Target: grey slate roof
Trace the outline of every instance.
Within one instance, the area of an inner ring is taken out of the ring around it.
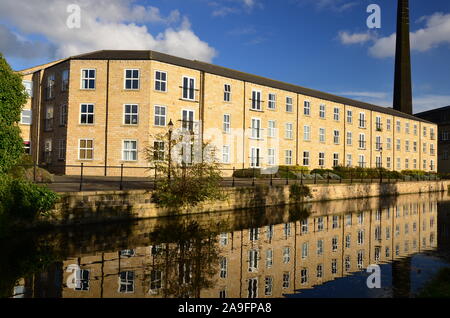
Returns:
[[[103,50],[71,57],[68,59],[79,60],[154,60],[206,72],[212,74],[274,88],[334,102],[346,105],[387,114],[413,120],[429,123],[430,122],[420,118],[388,108],[367,103],[311,89],[254,75],[207,63],[194,60],[190,60],[150,50]]]

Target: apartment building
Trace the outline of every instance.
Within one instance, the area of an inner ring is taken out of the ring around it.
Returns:
[[[369,167],[383,167],[390,170],[414,169],[437,172],[436,125],[425,120],[387,108],[373,105],[197,61],[188,60],[152,51],[99,51],[65,59],[39,67],[22,71],[27,89],[33,93],[23,113],[21,125],[27,149],[36,162],[57,166],[60,173],[78,174],[82,163],[90,167],[84,170],[85,174],[102,175],[117,175],[119,170],[109,166],[149,167],[144,151],[147,147],[156,145],[167,154],[168,142],[157,136],[167,133],[169,121],[177,128],[198,135],[200,140],[209,141],[216,146],[218,157],[224,169],[256,167],[263,168],[280,165],[299,165],[311,168],[331,168],[338,165]],[[143,175],[144,170],[125,169],[125,175]]]

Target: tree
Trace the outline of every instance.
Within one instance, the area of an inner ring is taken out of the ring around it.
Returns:
[[[179,208],[189,206],[194,206],[202,202],[209,200],[220,200],[225,198],[223,191],[221,189],[221,183],[222,179],[220,171],[220,165],[217,160],[215,154],[215,148],[207,143],[203,143],[196,139],[195,135],[182,131],[176,131],[173,137],[171,133],[157,135],[152,139],[160,141],[167,141],[163,143],[157,142],[146,149],[146,154],[147,160],[151,163],[159,176],[156,182],[156,188],[152,195],[152,201],[163,207],[172,208]]]
[[[0,173],[5,173],[19,161],[23,153],[23,141],[20,135],[20,128],[16,125],[19,122],[22,109],[27,100],[27,94],[22,84],[22,80],[21,76],[13,71],[1,53],[0,54]]]

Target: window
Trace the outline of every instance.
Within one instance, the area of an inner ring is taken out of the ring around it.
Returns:
[[[29,98],[33,97],[33,83],[32,81],[28,81],[24,80],[22,83],[25,88],[25,90]]]
[[[339,155],[338,153],[334,153],[333,156],[333,167],[338,167],[339,165]]]
[[[24,141],[24,153],[28,155],[31,155],[31,142],[29,141]]]
[[[283,263],[286,264],[290,262],[290,247],[284,247],[283,250]]]
[[[67,91],[69,86],[69,70],[63,70],[62,72],[62,76],[61,91]]]
[[[302,270],[301,268],[301,284],[307,284],[308,280],[308,272],[307,268],[303,268]]]
[[[423,170],[427,170],[427,160],[423,160]]]
[[[304,242],[302,245],[302,258],[305,259],[308,257],[308,242]]]
[[[402,140],[398,139],[396,141],[396,150],[399,151],[401,150],[401,141]]]
[[[323,242],[324,244],[323,240],[318,240],[317,243],[317,255],[322,255],[323,253]]]
[[[427,127],[423,127],[423,137],[426,137],[427,135]]]
[[[319,155],[319,165],[320,167],[324,167],[325,165],[325,154],[324,152],[320,152]]]
[[[303,219],[302,221],[301,219],[301,233],[308,233],[308,221],[307,219]]]
[[[268,165],[274,165],[276,164],[275,155],[275,149],[273,148],[269,148],[268,151]]]
[[[93,140],[91,139],[80,139],[79,142],[79,160],[93,160],[94,158],[93,153],[94,149]]]
[[[311,110],[310,102],[308,101],[304,101],[304,115],[306,116],[310,116]]]
[[[357,265],[359,269],[362,269],[363,267],[364,252],[361,249],[359,252],[358,250],[357,259]]]
[[[289,288],[290,284],[290,273],[286,272],[288,273],[283,273],[283,279],[282,288],[285,289]]]
[[[285,153],[285,164],[288,165],[292,165],[292,150],[286,150]]]
[[[274,138],[275,136],[276,138],[276,121],[272,120],[269,120],[268,123],[268,137]]]
[[[382,148],[381,138],[380,136],[376,136],[376,142],[375,147],[377,151],[380,151]]]
[[[359,149],[366,149],[366,147],[365,134],[359,134]]]
[[[434,128],[430,128],[430,138],[431,140],[435,140],[435,133]]]
[[[318,264],[316,268],[317,274],[316,272],[316,277],[318,278],[322,278],[323,276],[323,266],[322,264]]]
[[[417,125],[414,125],[414,135],[417,136],[418,130]]]
[[[60,104],[60,126],[66,126],[67,124],[67,106],[66,104],[62,104],[61,106]]]
[[[270,296],[272,295],[273,285],[273,278],[270,276],[266,276],[265,279],[265,296]]]
[[[303,166],[308,167],[310,164],[310,153],[306,151],[304,152],[303,153]]]
[[[347,145],[350,146],[352,145],[352,132],[347,132]]]
[[[66,140],[64,139],[60,139],[58,142],[58,160],[65,160],[66,154]]]
[[[405,151],[408,152],[410,151],[410,142],[409,141],[405,141]]]
[[[271,268],[273,265],[273,251],[272,249],[268,249],[266,252],[266,268]]]
[[[46,94],[46,98],[49,99],[51,99],[55,97],[55,76],[54,74],[50,74],[47,78]]]
[[[165,157],[165,145],[164,141],[154,141],[154,160],[161,161],[163,161]]]
[[[324,138],[326,138],[325,135],[325,128],[319,128],[319,141],[322,143],[324,143],[326,139]]]
[[[231,85],[229,84],[224,84],[224,101],[226,102],[230,102],[231,100]]]
[[[94,69],[84,69],[80,72],[82,72],[81,85],[81,89],[90,89],[92,90],[96,88],[96,70]]]
[[[391,129],[391,119],[387,119],[386,123],[386,127],[387,131],[390,131]]]
[[[94,124],[94,105],[92,104],[81,104],[80,123],[81,124]]]
[[[311,136],[310,132],[311,130],[310,126],[304,126],[304,141],[309,141],[311,140]]]
[[[382,168],[382,158],[380,156],[376,156],[376,168]]]
[[[427,151],[427,143],[423,143],[423,153],[425,153],[426,155]]]
[[[337,237],[333,237],[332,240],[332,251],[335,252],[338,250],[338,239]]]
[[[125,71],[125,84],[124,86],[126,90],[138,90],[140,85],[140,81],[139,76],[140,71],[135,69],[128,69],[126,70]]]
[[[286,112],[293,112],[293,99],[290,97],[286,97]]]
[[[252,105],[251,109],[254,110],[262,110],[261,103],[261,91],[252,90]]]
[[[155,90],[158,91],[163,92],[167,92],[167,73],[162,71],[156,71],[155,74]]]
[[[346,273],[347,272],[351,271],[350,270],[351,266],[350,256],[348,254],[345,258],[345,262],[344,264]]]
[[[430,155],[435,155],[435,153],[434,144],[430,144]]]
[[[414,141],[413,144],[413,151],[416,152],[417,152],[417,142]]]
[[[266,226],[266,237],[269,241],[272,240],[274,231],[274,226],[272,225],[268,225],[270,226]]]
[[[256,139],[260,139],[262,135],[261,132],[261,120],[258,118],[252,118],[252,127],[251,125],[252,133],[252,138]]]
[[[252,278],[248,280],[248,298],[257,298],[258,296],[258,283],[257,278]]]
[[[333,137],[334,144],[339,144],[340,142],[340,134],[339,130],[334,130],[333,134],[334,138]]]
[[[360,245],[364,244],[364,232],[363,230],[359,230],[358,233],[357,241],[358,245]]]
[[[359,127],[362,128],[366,128],[366,124],[365,113],[360,113],[359,116]]]
[[[119,292],[122,293],[133,293],[134,291],[134,279],[135,275],[134,271],[124,271],[119,274]]]
[[[158,290],[162,288],[162,271],[158,270],[152,270],[150,274],[150,292],[154,294],[158,292]]]
[[[123,141],[122,160],[125,161],[137,161],[137,141],[135,140],[125,140]]]
[[[319,117],[323,119],[325,118],[326,114],[326,106],[323,104],[321,104],[319,110]]]
[[[286,127],[285,136],[286,139],[293,139],[293,124],[291,123],[286,123]]]
[[[228,145],[224,145],[222,149],[222,163],[228,164],[229,162],[230,164],[230,146]]]
[[[268,97],[268,109],[274,110],[276,107],[276,95],[274,94],[269,94]]]
[[[399,133],[401,132],[401,122],[400,121],[396,121],[396,132]]]
[[[230,120],[230,116],[229,114],[225,114],[223,117],[223,129],[224,133],[230,133],[231,130],[230,129],[231,124]]]
[[[221,233],[220,236],[220,245],[222,246],[226,246],[228,243],[228,233]]]
[[[377,116],[376,119],[376,130],[378,131],[382,131],[382,128],[381,117]]]
[[[350,248],[351,246],[351,235],[349,234],[348,233],[345,237],[345,246],[346,248]]]
[[[335,121],[339,121],[340,119],[340,109],[338,108],[334,108],[334,119]]]
[[[26,125],[31,125],[32,123],[32,110],[24,109],[21,113],[21,118],[20,123]]]
[[[260,148],[252,147],[251,150],[251,158],[250,163],[251,167],[257,168],[260,167]]]
[[[46,163],[51,163],[52,161],[52,154],[53,146],[52,139],[50,138],[46,138],[44,142],[44,159]]]
[[[258,241],[259,237],[259,229],[257,228],[251,228],[249,231],[249,240],[252,241]]]
[[[127,125],[137,125],[138,123],[138,105],[124,105],[124,124]]]
[[[225,257],[220,257],[220,278],[226,278],[227,276],[227,264],[228,266],[227,258]]]
[[[324,219],[323,217],[319,217],[318,219],[317,217],[317,227],[318,231],[322,231],[324,228]]]
[[[251,251],[250,249],[248,256],[249,254],[249,267],[248,271],[251,272],[253,272],[257,270],[258,268],[258,251],[253,249]]]
[[[365,168],[366,164],[365,160],[365,156],[363,155],[359,155],[359,167],[364,168]]]
[[[333,275],[337,274],[337,261],[336,259],[332,259],[331,268],[331,272]]]
[[[89,290],[90,274],[90,270],[82,269],[78,269],[80,270],[76,270],[75,275],[75,290],[78,291],[85,291]]]
[[[193,78],[187,77],[183,77],[182,96],[183,99],[191,100],[195,100],[195,79]]]
[[[391,138],[387,138],[386,141],[386,146],[387,150],[391,150],[392,145],[392,141]]]
[[[285,223],[284,226],[284,232],[285,238],[288,238],[291,234],[291,223]]]
[[[164,106],[155,106],[154,109],[154,125],[157,126],[165,126],[166,124],[166,107]]]
[[[409,123],[405,123],[405,133],[408,134],[409,134],[410,130],[410,124]]]
[[[347,154],[347,167],[352,167],[353,163],[352,162],[352,156],[351,154]]]
[[[434,160],[430,160],[430,169],[431,171],[435,170]]]
[[[194,130],[194,111],[190,110],[183,110],[182,113],[182,127],[183,131],[188,131],[193,132]]]
[[[348,110],[347,113],[347,123],[351,124],[352,123],[353,113],[351,110]]]

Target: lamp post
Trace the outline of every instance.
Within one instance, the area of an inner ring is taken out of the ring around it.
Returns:
[[[169,140],[169,152],[168,157],[169,155],[168,162],[168,178],[170,181],[171,177],[171,144],[173,129],[174,125],[171,119],[170,120],[168,124],[169,130],[168,136]]]

